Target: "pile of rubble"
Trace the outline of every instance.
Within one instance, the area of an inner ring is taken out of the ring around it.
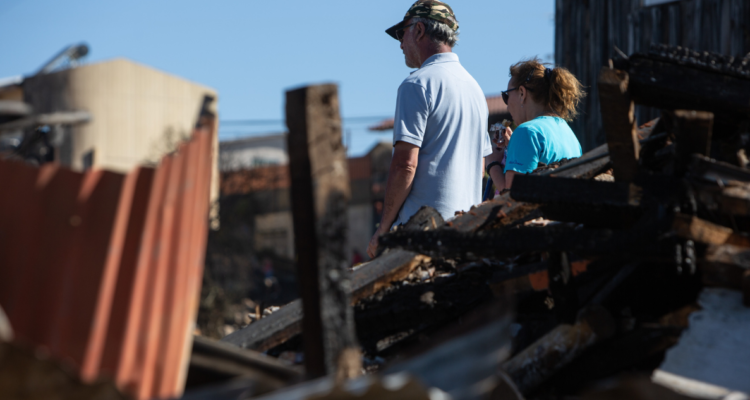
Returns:
[[[682,339],[701,329],[725,332],[720,322],[706,327],[709,307],[733,315],[735,337],[750,330],[749,312],[736,302],[750,306],[750,180],[745,147],[750,141],[750,79],[736,71],[741,61],[711,55],[693,59],[689,50],[655,47],[651,53],[618,60],[603,69],[598,84],[607,143],[572,161],[514,178],[513,189],[447,222],[435,210],[424,207],[407,225],[381,238],[384,254],[352,271],[351,302],[367,371],[380,373],[347,385],[365,387],[373,396],[395,371],[408,371],[426,386],[440,389],[455,398],[479,398],[511,393],[517,398],[601,397],[626,393],[630,398],[681,397],[674,389],[692,395],[713,388],[718,399],[735,391],[748,392],[747,379],[732,380],[731,373],[718,374],[721,368],[745,371],[747,342],[703,367],[727,379],[714,383],[698,366],[683,374],[691,356],[712,359],[712,353],[695,340],[684,344]],[[301,351],[302,305],[298,300],[228,336],[222,341],[274,355]],[[274,397],[300,398],[333,396],[332,386],[307,384],[278,393]],[[463,363],[481,364],[480,358],[472,358],[471,347],[480,346],[498,358],[466,380],[458,370]],[[634,119],[635,103],[662,109],[661,117],[638,128]],[[508,331],[484,342],[475,337],[501,321]],[[592,385],[625,373],[637,374],[594,391]],[[451,354],[451,358],[434,363],[437,354]],[[455,373],[455,379],[431,379]],[[715,62],[732,64],[724,68]]]

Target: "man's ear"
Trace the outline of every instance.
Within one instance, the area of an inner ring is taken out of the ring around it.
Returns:
[[[419,41],[425,34],[426,30],[424,24],[425,23],[419,22],[413,27],[416,29],[415,34],[415,41]]]

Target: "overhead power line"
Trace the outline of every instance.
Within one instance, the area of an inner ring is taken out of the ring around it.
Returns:
[[[287,121],[280,119],[250,119],[244,120],[237,119],[239,120],[221,120],[220,124],[225,126],[234,125],[262,125],[283,124]],[[348,122],[366,121],[375,120],[380,120],[389,118],[393,118],[390,116],[359,116],[357,117],[346,117],[342,118],[343,121]]]

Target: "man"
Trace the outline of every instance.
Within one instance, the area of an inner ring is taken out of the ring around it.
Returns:
[[[446,3],[434,0],[419,0],[411,6],[403,20],[385,31],[400,42],[408,68],[418,68],[399,86],[394,126],[394,149],[386,189],[384,207],[380,224],[368,245],[368,255],[373,258],[377,255],[378,238],[389,231],[393,225],[404,223],[423,205],[434,207],[445,218],[452,217],[456,211],[467,210],[473,205],[481,202],[481,184],[484,168],[484,158],[493,152],[487,131],[488,109],[484,94],[478,84],[461,65],[456,54],[452,53],[458,34],[458,23],[452,10]]]

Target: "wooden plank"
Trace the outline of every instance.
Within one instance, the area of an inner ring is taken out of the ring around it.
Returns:
[[[256,384],[255,395],[279,389],[290,384],[300,381],[304,377],[301,368],[289,366],[277,359],[252,351],[238,348],[227,343],[218,342],[197,335],[192,342],[189,369],[190,378],[186,389],[197,388],[208,385],[213,385],[237,378],[250,379]]]
[[[750,114],[750,80],[716,72],[711,72],[686,65],[657,60],[650,56],[634,55],[628,60],[627,70],[630,76],[630,82],[633,99],[639,104],[667,109],[679,109],[709,111],[718,114],[741,117]]]
[[[732,184],[732,181],[750,182],[750,171],[728,163],[717,161],[701,155],[694,154],[689,170],[693,176],[710,182],[719,183],[726,186]]]
[[[413,251],[433,257],[466,257],[471,258],[512,256],[531,251],[573,251],[580,255],[598,255],[619,254],[642,257],[663,257],[669,253],[669,246],[663,246],[657,234],[660,221],[650,216],[644,216],[640,222],[631,229],[626,230],[579,228],[564,225],[550,226],[542,228],[534,227],[524,227],[519,229],[472,232],[457,232],[453,230],[442,230],[422,232],[392,232],[382,237],[381,245],[388,248],[398,248]]]
[[[606,182],[587,180],[528,175],[519,175],[515,180],[510,195],[516,200],[532,203],[589,206],[636,207],[640,205],[642,194],[641,188],[631,183],[623,182]]]
[[[222,341],[236,345],[242,348],[252,349],[258,351],[266,351],[283,343],[302,332],[302,306],[300,300],[295,300],[272,314],[254,323],[223,338]],[[352,291],[351,300],[353,305],[362,299],[372,295],[409,274],[422,262],[427,262],[429,258],[413,252],[396,249],[387,252],[370,262],[360,266],[352,272]]]
[[[541,384],[588,349],[594,344],[610,337],[616,332],[617,324],[610,314],[604,308],[595,306],[584,310],[575,325],[561,324],[511,359],[502,364],[501,368],[509,375],[523,394],[529,394]]]
[[[702,204],[709,209],[713,211],[728,215],[739,216],[746,216],[750,215],[750,184],[737,182],[733,182],[732,186],[720,188],[715,187],[705,188],[700,188],[697,192],[697,196]]]
[[[422,263],[429,262],[430,258],[413,252],[398,249],[388,252],[382,255],[371,262],[361,266],[355,270],[352,275],[352,287],[354,288],[351,298],[352,305],[356,304],[359,300],[372,295],[389,286],[393,282],[401,280],[410,274],[416,267]]]
[[[610,162],[609,152],[607,144],[603,144],[584,154],[580,158],[558,168],[544,172],[538,175],[547,176],[586,179],[592,178],[602,172],[603,170]]]
[[[508,192],[494,199],[483,203],[471,209],[466,213],[460,216],[456,217],[453,221],[447,222],[447,226],[458,232],[472,232],[482,230],[492,229],[509,225],[520,219],[524,218],[538,208],[535,205],[517,201],[512,198]]]
[[[736,233],[732,229],[709,222],[696,217],[683,214],[676,214],[674,219],[673,228],[677,236],[686,239],[707,244],[718,245],[729,244],[744,247],[750,247],[750,238]]]
[[[629,91],[629,77],[627,72],[603,67],[598,80],[598,86],[603,124],[607,139],[608,146],[616,180],[626,182],[633,182],[638,169],[638,160],[640,148],[634,114],[634,104]]]
[[[349,181],[347,174],[345,149],[342,144],[337,87],[333,85],[318,85],[288,91],[286,95],[286,121],[289,129],[288,144],[290,160],[291,192],[298,277],[304,313],[303,324],[306,373],[311,379],[333,373],[340,377],[352,377],[360,374],[361,363],[350,302],[351,279],[345,249],[347,227],[346,210],[350,196]]]
[[[676,138],[676,144],[675,171],[679,176],[683,176],[692,160],[692,154],[708,156],[710,151],[714,114],[709,112],[704,112],[681,110],[677,110],[673,112],[672,121]]]
[[[701,271],[701,277],[704,284],[708,286],[721,287],[738,290],[742,290],[742,285],[745,273],[750,269],[750,249],[743,247],[731,245],[710,245],[706,251],[705,258],[698,261],[698,266]]]

